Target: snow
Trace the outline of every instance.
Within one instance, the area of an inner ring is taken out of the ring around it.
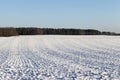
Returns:
[[[36,36],[24,36],[4,37],[0,37],[0,80],[120,80],[120,37],[118,36],[73,36],[67,35],[69,36],[63,35],[65,36],[59,35],[40,35]]]

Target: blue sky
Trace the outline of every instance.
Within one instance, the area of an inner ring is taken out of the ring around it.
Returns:
[[[79,28],[84,29],[88,28],[91,29],[95,29],[107,31],[111,31],[120,32],[120,0],[0,0],[0,25],[1,27],[12,26],[18,27],[27,26],[43,27],[68,28]]]

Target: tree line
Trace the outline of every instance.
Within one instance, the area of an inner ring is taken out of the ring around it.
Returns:
[[[26,27],[18,28],[14,28],[11,27],[7,28],[0,28],[0,36],[10,36],[25,35],[120,35],[120,34],[119,34],[112,32],[102,32],[97,30],[91,29],[68,29],[60,28],[62,29],[48,28],[35,28],[31,27],[25,28]]]

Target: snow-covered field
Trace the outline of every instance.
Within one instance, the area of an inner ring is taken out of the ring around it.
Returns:
[[[25,36],[5,37],[0,37],[0,80],[120,80],[120,37],[118,36],[65,36],[45,35],[42,35],[38,36]]]

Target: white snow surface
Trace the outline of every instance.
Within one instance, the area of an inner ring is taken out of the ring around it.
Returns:
[[[63,35],[65,36],[59,35],[39,35],[35,36],[24,36],[4,37],[0,37],[0,80],[120,80],[120,37],[118,36],[73,36],[67,35],[69,36]]]

